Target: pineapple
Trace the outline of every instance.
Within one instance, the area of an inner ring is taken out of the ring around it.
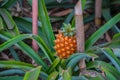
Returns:
[[[70,24],[66,25],[68,24],[64,24],[64,27],[62,31],[58,31],[60,32],[56,35],[55,45],[54,49],[55,48],[57,56],[61,58],[62,59],[68,58],[68,57],[74,53],[75,53],[76,49],[76,40],[75,31],[73,28],[72,29]]]

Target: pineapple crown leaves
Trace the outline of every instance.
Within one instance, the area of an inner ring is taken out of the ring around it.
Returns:
[[[64,27],[63,26],[62,31],[65,37],[66,36],[74,36],[75,34],[75,28],[72,28],[70,24],[67,24],[63,23]]]

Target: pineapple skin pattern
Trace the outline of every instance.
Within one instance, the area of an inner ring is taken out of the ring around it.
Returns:
[[[64,36],[64,34],[60,32],[56,35],[56,40],[54,41],[55,43],[54,49],[56,50],[56,53],[59,58],[63,59],[68,58],[68,57],[76,52],[77,45],[76,42],[76,36]]]

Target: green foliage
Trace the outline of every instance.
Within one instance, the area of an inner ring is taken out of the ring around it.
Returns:
[[[31,64],[21,62],[15,61],[0,61],[0,68],[19,68],[23,70],[29,70],[35,67]]]
[[[12,17],[9,12],[5,9],[0,9],[0,17],[1,15],[6,24],[8,29],[12,29],[15,34],[19,34],[19,32],[15,23],[13,19],[12,18]]]
[[[5,49],[9,50],[12,55],[14,59],[15,60],[10,60],[6,61],[4,60],[0,60],[0,68],[3,68],[7,70],[2,70],[0,73],[0,80],[36,80],[40,78],[44,80],[118,80],[120,77],[120,61],[119,57],[120,57],[119,53],[120,49],[120,35],[118,25],[115,24],[118,23],[120,19],[120,15],[119,13],[113,17],[111,13],[110,15],[111,9],[111,5],[119,4],[120,2],[119,0],[116,0],[112,2],[111,0],[107,1],[102,1],[104,2],[103,4],[102,15],[106,22],[103,26],[102,26],[86,40],[86,46],[85,44],[86,49],[84,53],[77,53],[72,55],[67,59],[62,60],[57,57],[54,53],[55,53],[53,46],[54,46],[54,41],[55,37],[52,28],[49,15],[48,14],[47,9],[56,8],[56,7],[69,8],[73,7],[76,5],[70,3],[69,0],[62,0],[60,4],[55,0],[39,0],[38,5],[39,9],[38,10],[39,19],[38,24],[38,35],[34,35],[30,33],[32,33],[32,19],[30,18],[26,18],[14,17],[11,15],[9,9],[19,0],[4,0],[0,1],[0,32],[0,52],[4,51]],[[116,33],[113,38],[110,42],[94,46],[95,42],[105,33],[111,28]],[[21,62],[17,52],[14,47],[16,47],[33,60],[34,60],[37,65],[37,67],[32,64],[24,62]],[[86,61],[86,71],[96,73],[97,75],[90,74],[91,75],[79,75],[79,68],[78,64],[81,59],[83,59],[83,57]],[[93,9],[94,8],[93,3],[94,5],[94,0],[82,0],[82,6],[83,10],[89,9]],[[40,48],[40,52],[36,52],[32,49],[30,45],[25,42],[25,41],[29,39],[30,40],[35,40]],[[64,24],[65,23],[69,23],[71,22],[73,28],[75,27],[74,10],[65,18]],[[90,15],[88,15],[84,17],[84,23],[88,23],[94,20],[94,14]],[[28,0],[29,3],[32,4],[32,0]],[[38,54],[36,53],[40,53],[40,55]],[[19,33],[22,32],[22,34]],[[70,4],[65,4],[68,3]]]
[[[14,5],[17,1],[18,0],[2,0],[2,8],[9,8]]]
[[[115,67],[111,66],[111,64],[101,61],[93,61],[95,62],[91,62],[87,64],[89,70],[91,68],[92,69],[93,68],[99,71],[104,71],[105,70],[109,72],[118,79],[119,79],[119,76],[120,72],[118,72],[118,71]]]
[[[67,71],[66,69],[63,73],[63,80],[72,80],[71,75],[69,72],[69,67]]]
[[[114,63],[114,65],[118,70],[120,73],[120,60],[118,59],[117,58],[113,52],[112,53],[111,49],[107,48],[105,49],[101,49],[104,54],[109,58],[112,63],[113,65]]]
[[[5,70],[0,72],[0,76],[7,76],[16,74],[20,74],[20,75],[24,74],[24,71],[19,69],[7,69],[9,70]]]
[[[47,79],[48,80],[55,80],[57,78],[58,74],[58,73],[59,72],[55,71],[51,73],[50,74]]]
[[[5,28],[3,26],[3,21],[1,17],[0,18],[0,26],[1,24],[0,30]]]
[[[48,41],[49,44],[50,42],[49,46],[50,50],[54,45],[54,42],[53,42],[55,38],[53,33],[51,25],[47,11],[45,5],[44,0],[38,0],[38,8],[39,6],[38,12],[39,18],[41,22],[42,26],[42,30],[45,37],[46,35],[46,37]]]
[[[48,73],[50,73],[55,69],[58,64],[59,66],[60,60],[59,58],[56,58],[53,62],[48,71]]]
[[[41,68],[41,66],[38,66],[38,67],[31,70],[25,73],[24,80],[37,80],[38,79]]]
[[[120,17],[119,19],[120,15],[119,13],[115,16],[105,24],[102,26],[100,26],[102,27],[93,34],[92,35],[86,42],[86,50],[88,50],[91,46],[92,48],[92,46],[102,35],[114,25],[119,21],[120,21]]]
[[[75,67],[75,66],[81,59],[85,58],[89,58],[90,56],[84,53],[75,53],[75,55],[72,55],[69,59],[68,57],[67,63],[67,67],[71,67],[71,68]]]
[[[3,77],[0,77],[0,80],[23,80],[23,77],[19,76],[7,76]]]
[[[17,53],[16,52],[13,48],[14,47],[10,47],[9,49],[12,55],[16,61],[20,61],[20,60]]]

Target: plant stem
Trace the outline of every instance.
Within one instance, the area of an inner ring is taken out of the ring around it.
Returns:
[[[38,33],[38,0],[32,0],[32,17],[33,21],[31,22],[33,22],[32,27],[32,33],[35,35],[39,34]],[[37,52],[38,51],[38,47],[37,43],[33,40],[32,45],[33,49]]]
[[[85,37],[84,30],[83,17],[82,7],[81,0],[79,0],[75,7],[75,18],[76,30],[77,44],[77,52],[84,52],[84,40],[85,42],[84,35]],[[80,59],[79,66],[81,72],[86,70],[86,68],[85,59],[82,59],[81,61]]]
[[[101,9],[102,5],[102,0],[96,0],[95,5],[95,24],[98,28],[101,24],[101,11],[102,7]]]

